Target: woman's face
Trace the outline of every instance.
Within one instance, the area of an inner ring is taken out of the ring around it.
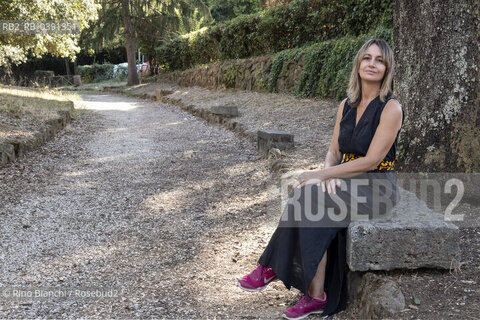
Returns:
[[[381,82],[383,78],[385,73],[386,67],[383,60],[381,50],[376,44],[372,44],[367,50],[361,58],[359,73],[360,78],[364,81],[375,82]]]

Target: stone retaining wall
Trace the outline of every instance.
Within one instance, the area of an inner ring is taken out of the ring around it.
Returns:
[[[26,152],[36,148],[52,138],[70,122],[72,118],[73,104],[72,104],[71,110],[64,110],[58,111],[58,117],[48,120],[43,127],[40,128],[32,137],[22,140],[7,140],[0,143],[0,166],[6,165],[6,164],[24,156]]]
[[[200,67],[158,75],[157,81],[162,81],[162,79],[173,81],[182,86],[196,86],[216,89],[217,88],[234,88],[240,90],[245,90],[261,92],[267,92],[269,77],[274,56],[268,55],[252,58],[225,61],[214,63]],[[299,81],[303,71],[304,60],[303,55],[298,61],[292,60],[284,74],[279,75],[276,85],[277,92],[282,93],[291,93],[295,85]]]

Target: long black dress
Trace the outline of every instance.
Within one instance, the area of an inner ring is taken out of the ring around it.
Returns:
[[[328,300],[323,316],[331,315],[345,309],[347,304],[346,263],[346,233],[352,208],[356,209],[359,214],[366,214],[371,218],[374,211],[374,201],[372,184],[357,186],[358,196],[367,200],[359,204],[352,201],[351,179],[342,179],[346,184],[346,190],[336,189],[337,196],[345,202],[349,217],[341,221],[329,218],[327,214],[323,214],[323,218],[313,222],[305,217],[309,214],[318,213],[319,208],[325,210],[331,207],[334,213],[338,213],[342,210],[338,203],[327,192],[323,193],[320,187],[310,186],[311,193],[305,193],[305,187],[299,188],[291,192],[280,222],[258,262],[262,265],[271,267],[279,278],[288,289],[294,287],[306,294],[325,250],[328,250],[324,289],[327,294]],[[352,153],[361,156],[365,156],[379,123],[381,113],[390,97],[382,102],[379,95],[370,102],[356,126],[356,109],[350,107],[347,100],[344,107],[338,140],[340,151],[344,154]],[[380,176],[386,187],[380,189],[380,194],[386,196],[391,200],[394,206],[397,201],[397,184],[394,170],[386,170],[378,168],[353,178],[363,177],[371,182],[373,175],[376,180]],[[384,161],[395,161],[398,135]],[[299,216],[290,202],[294,197],[294,192],[301,192],[300,197],[295,198],[300,204],[301,212]],[[380,214],[385,213],[388,209],[380,206]],[[311,199],[311,204],[306,206],[306,199]],[[300,222],[293,217],[300,217]]]

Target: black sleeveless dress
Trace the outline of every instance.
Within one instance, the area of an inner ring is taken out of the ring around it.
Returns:
[[[323,254],[327,250],[327,261],[324,288],[328,298],[327,305],[321,316],[326,316],[336,313],[345,309],[347,304],[346,261],[346,234],[352,210],[372,218],[372,212],[383,214],[389,209],[385,207],[374,207],[373,184],[361,185],[356,185],[357,192],[354,196],[363,197],[364,201],[360,203],[351,201],[352,197],[352,179],[343,179],[346,187],[343,191],[337,187],[336,195],[347,205],[342,208],[348,210],[348,217],[340,221],[333,219],[323,212],[323,218],[313,221],[306,216],[311,217],[323,210],[330,208],[334,214],[341,212],[342,206],[327,192],[323,193],[320,187],[306,185],[291,192],[279,223],[266,248],[258,261],[259,264],[271,267],[279,278],[288,289],[295,287],[306,295]],[[344,106],[338,141],[340,150],[343,154],[353,153],[364,157],[379,123],[381,114],[390,96],[383,103],[378,96],[370,102],[356,126],[356,109],[350,107],[347,100]],[[393,206],[397,203],[397,184],[394,170],[388,171],[376,169],[351,178],[364,178],[370,182],[374,179],[382,179],[384,187],[375,191],[390,199]],[[398,135],[385,159],[389,161],[395,161]],[[300,205],[295,208],[292,202],[294,198]],[[306,192],[306,187],[310,187],[310,192]]]

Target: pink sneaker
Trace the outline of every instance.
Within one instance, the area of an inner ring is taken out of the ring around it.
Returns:
[[[291,307],[284,311],[283,316],[284,318],[292,320],[293,319],[302,319],[306,317],[311,314],[315,314],[322,313],[327,303],[327,296],[324,291],[324,298],[322,301],[320,298],[307,296],[301,294],[301,299],[297,302],[295,306]]]
[[[259,265],[255,270],[241,278],[242,279],[237,279],[237,286],[247,291],[260,291],[266,288],[268,284],[279,279],[277,277],[272,268],[263,265]]]

